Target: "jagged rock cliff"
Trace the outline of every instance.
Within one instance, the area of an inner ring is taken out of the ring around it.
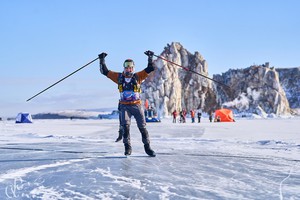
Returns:
[[[285,115],[290,113],[290,106],[285,92],[288,90],[292,97],[288,96],[291,102],[298,102],[292,104],[299,107],[299,67],[298,70],[298,76],[295,76],[294,87],[290,89],[291,82],[284,79],[285,75],[280,76],[274,68],[270,68],[268,64],[251,66],[244,69],[230,70],[220,75],[214,75],[212,78],[229,86],[230,89],[203,77],[185,70],[159,58],[153,62],[157,69],[142,83],[142,96],[143,100],[148,99],[150,106],[155,108],[161,116],[169,115],[175,110],[183,110],[200,109],[205,112],[210,112],[222,107],[228,107],[232,109],[236,112],[249,112],[261,115],[268,114]],[[188,51],[179,43],[174,42],[170,45],[166,46],[160,56],[170,61],[201,74],[208,76],[208,67],[206,61],[198,51],[193,54]],[[280,74],[284,74],[289,73],[279,69]],[[295,92],[298,96],[294,97]],[[280,82],[283,82],[283,88]]]
[[[276,69],[277,72],[278,70],[279,75],[279,79],[282,86],[285,92],[287,98],[289,102],[290,108],[295,110],[296,113],[296,109],[300,110],[300,67],[296,68],[288,68]]]
[[[234,70],[230,70],[225,73],[221,75],[215,75],[214,79],[224,82],[232,88],[230,90],[226,90],[218,85],[214,86],[217,96],[217,101],[219,105],[233,109],[238,112],[248,112],[257,114],[261,115],[264,114],[268,114],[285,115],[290,113],[290,109],[289,104],[284,91],[280,84],[278,72],[273,68],[269,68],[268,63],[265,65],[256,65],[243,69]]]
[[[155,108],[161,116],[168,115],[175,110],[180,110],[185,109],[189,110],[194,109],[206,109],[207,104],[215,105],[215,95],[212,89],[212,86],[210,81],[198,75],[193,74],[186,71],[184,69],[174,65],[161,59],[158,59],[154,61],[156,68],[155,72],[150,75],[142,85],[143,95],[142,93],[143,100],[148,99],[149,105]],[[185,49],[183,47],[180,43],[173,43],[167,46],[161,54],[161,56],[170,61],[171,61],[205,75],[208,75],[208,69],[206,61],[198,51],[192,54]]]

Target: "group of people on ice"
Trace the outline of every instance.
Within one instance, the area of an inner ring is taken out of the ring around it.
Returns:
[[[177,121],[178,115],[179,117],[179,123],[186,123],[187,110],[186,112],[185,108],[178,113],[177,110],[174,110],[172,113],[173,119],[173,123],[176,123]],[[220,122],[222,121],[221,116],[213,113],[214,112],[209,112],[208,114],[208,118],[210,122]],[[194,110],[190,110],[189,116],[190,116],[192,124],[193,123],[195,123],[196,113],[196,111]],[[202,122],[201,121],[202,114],[201,110],[198,110],[197,113],[198,123]],[[231,121],[235,121],[233,118]],[[226,122],[226,119],[225,120]]]
[[[178,110],[174,110],[172,113],[173,120],[172,122],[176,124],[179,116],[179,123],[186,123],[186,121],[187,111],[184,109],[179,112],[176,111]],[[210,122],[221,122],[221,120],[220,116],[215,116],[214,118],[213,112],[209,112],[209,118],[208,118]],[[195,123],[196,113],[196,111],[194,110],[190,110],[190,113],[191,123]],[[202,122],[201,121],[202,114],[201,110],[199,110],[197,111],[197,115],[198,123]]]
[[[172,113],[173,119],[173,123],[176,123],[177,122],[177,118],[179,113],[179,123],[186,123],[186,121],[187,111],[185,109],[181,110],[178,114],[177,109],[176,111],[175,109]],[[194,123],[195,123],[195,118],[196,114],[195,110],[190,110],[191,122]],[[201,122],[202,112],[200,111],[198,111],[197,114],[198,123],[200,123]]]

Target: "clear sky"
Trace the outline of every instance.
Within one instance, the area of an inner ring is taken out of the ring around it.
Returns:
[[[228,69],[244,68],[254,64],[262,64],[266,62],[278,68],[300,66],[300,1],[296,0],[187,0],[183,1],[177,0],[130,0],[126,1],[116,0],[40,0],[2,0],[0,4],[0,45],[0,64],[1,68],[0,79],[0,117],[15,116],[19,112],[27,112],[34,113],[71,109],[86,109],[110,107],[116,107],[118,100],[117,86],[98,72],[99,65],[97,61],[35,98],[28,102],[26,100],[55,82],[94,59],[103,51],[108,53],[106,61],[109,68],[115,71],[122,70],[122,64],[125,59],[132,58],[135,62],[137,71],[142,70],[147,65],[147,57],[142,53],[146,50],[153,50],[157,55],[161,53],[166,45],[175,42],[179,42],[191,53],[198,51],[207,60],[209,75],[225,73]]]

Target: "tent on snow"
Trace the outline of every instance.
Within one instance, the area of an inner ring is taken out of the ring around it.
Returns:
[[[215,113],[215,120],[217,121],[218,116],[220,118],[220,122],[233,122],[235,121],[233,117],[233,112],[231,110],[227,109],[218,109],[220,110],[216,110]]]
[[[18,113],[18,115],[17,115],[15,123],[32,123],[32,118],[30,113]]]

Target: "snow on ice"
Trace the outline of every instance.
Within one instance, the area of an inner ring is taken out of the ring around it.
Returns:
[[[152,199],[300,199],[300,118],[278,119],[238,119],[233,123],[210,123],[205,117],[200,124],[188,122],[184,124],[176,123],[171,123],[172,119],[166,118],[160,123],[151,123],[147,124],[151,139],[151,145],[158,155],[154,158],[149,157],[144,153],[141,137],[134,121],[131,127],[133,154],[125,158],[123,144],[114,142],[118,132],[118,120],[36,120],[31,124],[16,124],[12,121],[0,121],[0,199]]]

